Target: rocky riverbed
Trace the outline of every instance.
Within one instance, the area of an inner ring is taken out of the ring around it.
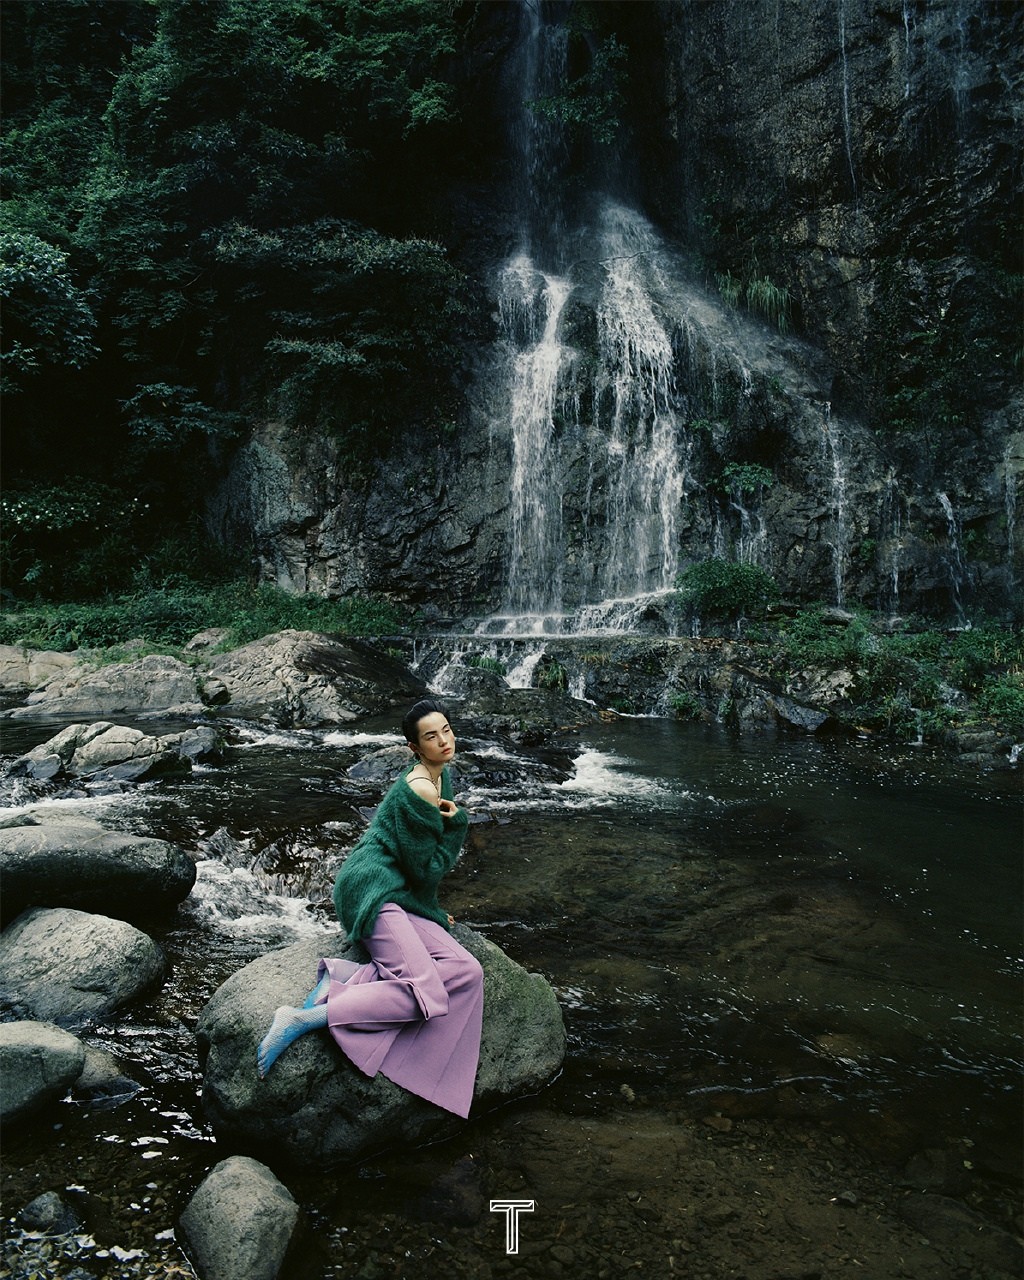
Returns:
[[[1011,773],[967,774],[921,750],[893,754],[767,727],[761,740],[732,737],[716,726],[641,719],[602,723],[596,708],[558,691],[502,691],[490,672],[465,677],[458,790],[474,819],[467,851],[448,883],[448,909],[554,988],[570,1036],[563,1073],[534,1096],[483,1111],[441,1143],[366,1156],[327,1175],[283,1163],[275,1169],[300,1207],[288,1278],[557,1276],[828,1277],[1000,1280],[1020,1272],[1019,1164],[1013,923],[1009,916],[1020,799]],[[411,672],[351,719],[359,690],[340,673],[316,686],[317,729],[301,725],[305,677],[280,663],[272,675],[274,704],[261,722],[213,710],[222,748],[216,759],[131,780],[63,768],[46,777],[6,775],[10,816],[30,804],[185,851],[197,876],[181,901],[140,922],[167,962],[162,985],[77,1029],[97,1072],[5,1131],[3,1276],[65,1278],[192,1275],[180,1218],[200,1182],[231,1151],[204,1114],[196,1029],[215,991],[254,958],[297,941],[313,951],[332,926],[327,895],[333,871],[395,767],[387,702],[419,687]],[[32,715],[11,722],[8,740],[21,760],[56,736],[54,720]],[[505,1254],[504,1217],[488,1209],[494,1198],[532,1199],[515,1258]],[[982,820],[989,837],[984,874],[960,868],[958,857]],[[183,731],[181,722],[117,715],[156,742]]]

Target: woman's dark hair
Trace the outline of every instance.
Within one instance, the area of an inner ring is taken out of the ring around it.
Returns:
[[[439,713],[447,718],[447,713],[444,707],[434,699],[424,699],[415,703],[408,711],[403,718],[401,727],[406,741],[414,745],[418,744],[418,724],[420,720],[430,714]]]

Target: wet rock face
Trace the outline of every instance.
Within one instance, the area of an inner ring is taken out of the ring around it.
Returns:
[[[19,824],[0,828],[0,875],[3,881],[2,913],[7,921],[29,907],[68,907],[80,910],[99,910],[135,921],[168,909],[188,896],[196,879],[195,863],[181,848],[162,840],[113,831],[82,817],[37,819],[25,814]]]
[[[49,1020],[63,1027],[76,1027],[124,1007],[162,979],[165,968],[163,953],[150,937],[123,921],[70,909],[35,909],[24,912],[0,935],[0,1014]]]
[[[3,1089],[0,1095],[0,1121],[6,1124],[23,1120],[63,1095],[67,1089],[80,1075],[85,1061],[85,1047],[76,1037],[49,1023],[26,1020],[0,1024],[0,1074],[3,1080]]]
[[[326,1033],[315,1032],[300,1037],[277,1060],[265,1080],[257,1078],[256,1049],[279,1005],[300,1003],[314,980],[320,956],[329,955],[365,959],[348,946],[343,933],[306,941],[259,958],[228,980],[204,1009],[197,1028],[198,1049],[204,1076],[204,1107],[219,1140],[239,1149],[303,1168],[330,1168],[384,1147],[404,1145],[451,1132],[463,1122],[379,1076],[369,1080],[353,1067]],[[566,1038],[561,1012],[551,988],[540,975],[527,973],[493,944],[464,926],[455,926],[455,937],[480,960],[484,970],[485,1009],[474,1108],[483,1108],[537,1090],[557,1073],[565,1054]]]
[[[193,1195],[179,1222],[200,1275],[211,1280],[275,1280],[282,1272],[292,1235],[299,1219],[299,1208],[288,1189],[264,1166],[251,1158],[234,1156],[217,1164]]]
[[[957,615],[975,605],[1003,613],[1023,570],[1013,531],[1024,475],[1024,415],[1007,336],[1016,330],[1014,209],[1023,12],[1020,6],[853,0],[729,3],[674,2],[601,6],[641,74],[629,78],[626,160],[638,209],[665,235],[655,255],[675,294],[694,281],[672,269],[671,256],[699,254],[715,273],[788,291],[794,340],[749,317],[710,289],[700,310],[704,350],[686,353],[692,330],[673,316],[684,489],[675,533],[680,564],[714,554],[757,557],[792,596]],[[453,613],[499,609],[513,573],[509,373],[498,344],[464,352],[468,388],[457,434],[439,444],[402,440],[363,492],[352,487],[330,439],[289,433],[283,423],[262,422],[234,458],[210,506],[211,526],[228,542],[255,546],[263,577],[291,591],[333,595],[371,589]],[[560,514],[566,545],[556,561],[568,595],[593,601],[593,573],[606,557],[608,525],[638,526],[634,513],[610,504],[596,395],[615,374],[610,369],[573,394],[562,385],[550,426],[565,477],[560,497],[535,509]],[[452,235],[481,289],[493,292],[493,272],[515,249],[516,238],[490,208],[454,197],[454,217],[487,222],[486,232],[456,226]],[[561,324],[577,373],[594,362],[599,307],[592,285],[581,278]],[[507,107],[514,40],[488,31],[466,61],[500,58]],[[771,468],[772,486],[726,493],[721,480],[729,466]],[[551,209],[579,174],[554,172],[548,184]],[[837,415],[831,439],[823,428],[825,405]],[[606,174],[591,175],[594,192],[603,190]]]
[[[423,694],[423,685],[404,666],[357,641],[339,640],[317,633],[288,630],[263,638],[215,659],[210,674],[228,690],[227,704],[232,714],[264,719],[284,727],[346,723],[365,715],[383,712],[402,702],[410,703]]]
[[[14,718],[50,714],[56,709],[61,715],[81,713],[92,716],[110,716],[128,712],[166,712],[170,709],[186,713],[201,713],[204,703],[195,673],[190,667],[174,658],[150,654],[136,662],[97,667],[81,661],[60,670],[29,695],[25,705],[9,712]]]
[[[97,780],[121,782],[136,782],[161,774],[189,771],[193,761],[209,762],[219,759],[221,745],[215,730],[208,726],[197,726],[187,731],[161,736],[147,735],[138,729],[106,722],[91,724],[73,724],[14,762],[11,772],[40,780],[46,780],[65,774]]]

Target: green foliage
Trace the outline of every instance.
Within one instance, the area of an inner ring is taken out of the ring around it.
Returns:
[[[786,287],[777,285],[766,277],[754,275],[747,282],[745,292],[746,303],[749,310],[767,321],[783,334],[787,333],[791,326],[791,312],[789,292]]]
[[[3,337],[3,394],[24,388],[25,380],[55,367],[78,369],[95,356],[95,318],[83,292],[72,283],[66,254],[33,234],[0,232],[0,295]]]
[[[135,395],[125,402],[123,407],[131,434],[151,444],[174,444],[190,433],[213,436],[233,434],[242,420],[240,414],[216,410],[201,401],[195,388],[169,385],[165,383],[155,383],[139,387]]]
[[[1019,672],[1002,676],[989,676],[984,679],[979,695],[979,706],[984,714],[1001,723],[1018,733],[1024,731],[1024,674]]]
[[[589,63],[586,70],[570,80],[559,93],[533,100],[527,104],[536,114],[589,133],[599,144],[611,144],[617,136],[625,100],[623,89],[626,82],[628,51],[612,33],[594,46],[583,38],[595,24],[588,14],[585,19],[570,26],[570,36],[585,46],[589,54]]]
[[[91,589],[108,572],[116,590],[119,556],[140,556],[196,510],[196,478],[205,471],[210,437],[230,435],[246,420],[273,415],[298,431],[325,425],[343,437],[342,457],[351,477],[409,427],[439,431],[458,417],[452,379],[457,335],[466,322],[463,281],[433,238],[445,165],[437,160],[451,137],[458,38],[472,18],[436,0],[214,0],[62,0],[61,4],[13,3],[2,8],[5,52],[5,179],[0,263],[7,384],[23,391],[6,409],[7,485],[19,488],[60,484],[70,472],[109,486],[112,510],[144,489],[152,510],[145,523],[63,547],[63,567],[43,564],[30,581],[50,594]]]
[[[702,706],[698,698],[688,691],[675,691],[670,695],[669,702],[677,719],[684,720],[695,720],[700,718],[702,714]]]
[[[396,420],[441,430],[446,406],[447,371],[455,362],[456,334],[465,312],[459,297],[465,282],[438,244],[415,236],[400,240],[340,219],[321,219],[310,225],[267,231],[235,224],[225,229],[214,251],[240,295],[261,300],[262,323],[250,327],[252,341],[263,344],[265,378],[275,386],[273,399],[286,418],[306,417],[336,431],[346,442],[352,461],[366,460],[391,442]]]
[[[743,288],[741,280],[733,276],[731,272],[727,271],[716,274],[716,282],[720,293],[728,307],[737,308],[740,304],[743,294]]]
[[[786,287],[777,285],[769,278],[760,274],[755,261],[739,278],[729,270],[716,273],[716,282],[723,299],[729,307],[737,308],[743,303],[751,313],[760,316],[784,334],[791,328],[791,305],[789,292]]]
[[[534,684],[537,688],[549,690],[568,690],[568,672],[562,663],[553,658],[545,657],[537,666],[534,677]]]
[[[677,585],[701,617],[737,618],[746,615],[758,615],[778,598],[778,588],[773,578],[759,566],[714,558],[689,565],[677,578]]]
[[[487,671],[502,676],[506,674],[505,664],[498,659],[487,655],[477,654],[471,654],[465,660],[465,666],[472,668]]]
[[[1024,639],[1018,631],[988,624],[957,632],[926,630],[884,635],[873,629],[869,615],[860,614],[843,623],[821,609],[806,610],[780,625],[773,641],[773,667],[780,673],[813,668],[850,673],[847,717],[851,724],[874,729],[900,740],[912,740],[923,734],[935,735],[980,713],[1017,732],[1024,724]],[[966,695],[974,700],[974,711],[956,708]]]
[[[151,644],[179,648],[198,631],[220,626],[228,630],[227,647],[233,647],[289,627],[340,635],[388,635],[408,632],[411,618],[404,610],[383,598],[361,595],[335,601],[309,596],[293,596],[273,587],[233,583],[207,589],[194,584],[140,592],[92,605],[61,605],[27,608],[0,615],[0,643],[63,651],[114,646],[139,638]]]
[[[721,487],[727,492],[737,492],[741,494],[757,493],[760,489],[770,487],[775,477],[770,468],[756,463],[728,463],[722,470],[720,481]]]
[[[4,531],[0,549],[0,563],[6,592],[29,589],[51,595],[68,589],[90,595],[97,585],[89,580],[95,571],[99,585],[112,580],[108,559],[123,560],[133,531],[146,520],[147,504],[137,496],[127,496],[104,483],[83,478],[56,485],[12,487],[0,495],[0,515]],[[68,546],[76,548],[72,557],[68,553]]]

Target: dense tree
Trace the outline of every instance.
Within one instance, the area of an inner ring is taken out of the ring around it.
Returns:
[[[4,5],[6,186],[4,196],[3,288],[10,298],[4,352],[8,376],[20,383],[45,366],[52,377],[13,407],[8,420],[8,488],[22,504],[74,471],[110,484],[179,520],[186,501],[180,481],[205,458],[205,437],[232,432],[247,415],[267,413],[336,430],[354,464],[374,456],[403,425],[439,429],[451,418],[451,355],[464,312],[458,300],[460,279],[443,247],[423,232],[431,222],[429,169],[451,135],[453,90],[450,69],[459,39],[460,5],[427,0],[76,0],[60,5],[24,2]],[[155,464],[175,453],[174,467]]]

